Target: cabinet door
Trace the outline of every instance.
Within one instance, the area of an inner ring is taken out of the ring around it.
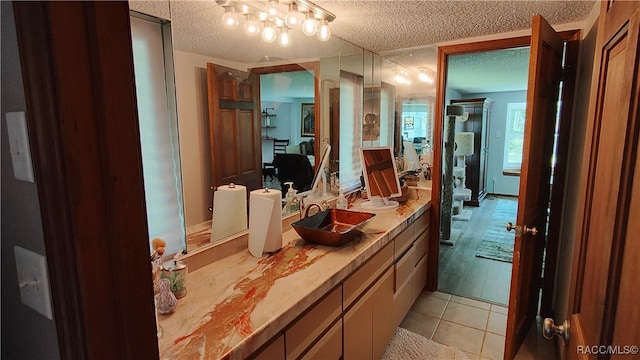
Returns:
[[[373,353],[373,359],[379,359],[392,337],[398,324],[395,323],[393,313],[389,310],[393,308],[394,278],[394,268],[390,267],[372,290],[373,308],[372,307]]]
[[[373,301],[372,292],[368,291],[344,314],[344,360],[357,359],[373,359],[372,348],[373,339],[372,334],[373,314]]]

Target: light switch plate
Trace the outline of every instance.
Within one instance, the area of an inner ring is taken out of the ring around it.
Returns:
[[[29,143],[27,126],[25,112],[6,112],[6,119],[9,143],[10,151],[13,165],[14,175],[16,179],[33,183],[34,179],[33,169]]]
[[[14,246],[14,252],[15,256],[20,294],[22,303],[35,310],[52,321],[53,317],[49,287],[48,274],[45,257],[34,252],[18,246]]]

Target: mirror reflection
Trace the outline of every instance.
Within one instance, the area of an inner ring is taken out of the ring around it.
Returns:
[[[404,115],[404,99],[425,99],[415,89],[421,85],[406,86],[394,77],[401,68],[389,60],[346,42],[334,36],[322,42],[298,32],[291,32],[291,44],[287,47],[261,41],[258,37],[247,37],[241,27],[233,30],[223,28],[219,21],[225,9],[214,2],[188,1],[130,1],[132,11],[169,20],[173,30],[173,60],[175,71],[175,88],[167,91],[175,91],[183,188],[182,219],[187,229],[211,220],[212,186],[226,185],[237,175],[237,183],[247,186],[247,190],[265,186],[286,191],[287,187],[278,177],[278,169],[273,165],[277,152],[300,155],[308,161],[312,169],[311,180],[321,166],[318,154],[323,143],[331,146],[326,175],[333,178],[345,192],[359,189],[362,172],[358,150],[361,146],[393,146],[395,155],[401,155],[401,120]],[[421,115],[411,115],[418,119],[410,140],[422,137],[429,140],[432,119],[420,124],[422,117],[430,119],[432,107],[426,106]]]

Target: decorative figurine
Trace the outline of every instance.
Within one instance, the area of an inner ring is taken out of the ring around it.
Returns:
[[[171,285],[170,280],[166,278],[159,279],[159,285],[160,289],[159,293],[158,298],[157,310],[159,314],[168,314],[172,313],[175,309],[177,305],[178,301],[177,299],[171,290]]]

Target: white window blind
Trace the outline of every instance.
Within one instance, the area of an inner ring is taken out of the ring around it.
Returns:
[[[167,47],[163,31],[169,30],[166,25],[132,16],[131,22],[136,88],[143,167],[149,239],[160,238],[167,242],[166,255],[181,252],[186,249],[186,233],[185,228],[177,120],[175,108],[175,92],[171,91],[174,85],[171,56],[168,60],[164,50],[172,51]]]
[[[521,167],[523,147],[526,110],[526,103],[507,103],[507,115],[505,133],[505,139],[503,165],[503,169],[516,169]]]
[[[363,97],[364,77],[344,71],[340,71],[340,145],[339,164],[340,186],[347,191],[357,189],[360,185],[360,177],[362,172],[362,168],[359,153],[362,142]]]

